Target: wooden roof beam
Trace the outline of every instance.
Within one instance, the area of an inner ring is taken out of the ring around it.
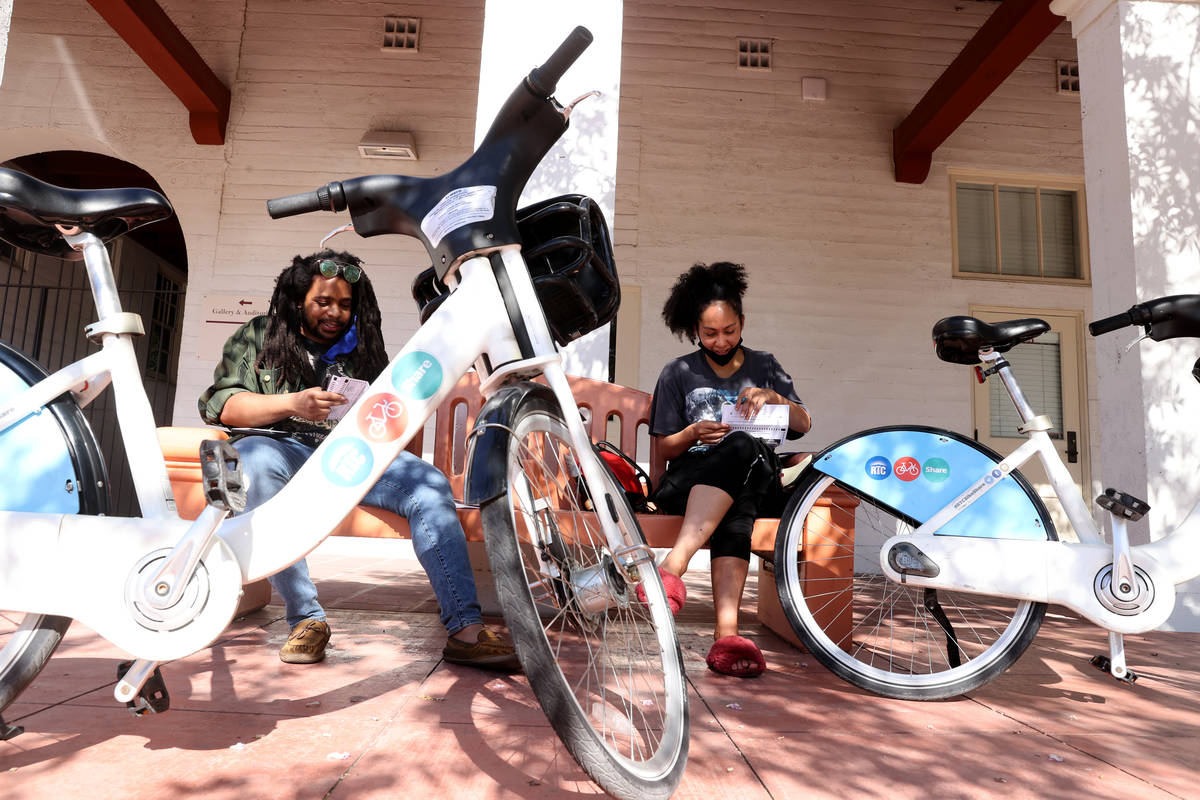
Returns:
[[[87,0],[90,4],[179,99],[189,111],[189,123],[194,142],[203,145],[223,145],[230,106],[231,92],[212,71],[155,0]]]
[[[929,173],[933,153],[957,128],[1064,19],[1049,10],[1050,0],[1004,0],[910,113],[893,131],[893,155],[895,179],[899,182],[922,184]]]

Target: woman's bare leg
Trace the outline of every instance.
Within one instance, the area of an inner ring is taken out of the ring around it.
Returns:
[[[697,485],[692,488],[689,494],[684,516],[677,541],[660,565],[663,570],[681,577],[686,571],[691,558],[706,542],[733,503],[733,498],[723,490],[708,485]]]

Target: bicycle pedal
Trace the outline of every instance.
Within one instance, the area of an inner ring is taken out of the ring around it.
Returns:
[[[1137,681],[1139,675],[1131,670],[1126,670],[1125,676],[1119,677],[1112,675],[1111,670],[1111,659],[1107,656],[1099,655],[1091,657],[1090,662],[1092,666],[1121,682],[1131,685]]]
[[[0,716],[0,741],[6,741],[14,738],[24,732],[24,727],[17,725],[11,725],[7,723]]]
[[[1096,503],[1103,509],[1132,522],[1140,520],[1150,509],[1149,504],[1138,498],[1111,488],[1107,488],[1104,493],[1096,498]]]
[[[145,682],[135,698],[125,704],[134,716],[142,716],[164,712],[168,710],[170,705],[169,693],[166,688],[160,669],[156,666],[149,679]],[[121,680],[134,662],[130,660],[122,662],[118,665],[117,674],[117,679]]]
[[[205,495],[208,503],[221,509],[236,512],[242,511],[246,504],[246,487],[239,454],[234,446],[223,440],[205,440],[200,445],[200,458]]]

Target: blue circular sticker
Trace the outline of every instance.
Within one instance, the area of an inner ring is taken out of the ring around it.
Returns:
[[[936,483],[940,483],[948,479],[950,475],[950,466],[946,460],[938,457],[933,457],[926,460],[923,469],[924,477],[931,482]]]
[[[338,486],[349,487],[360,483],[368,476],[373,464],[373,457],[366,443],[358,439],[348,438],[330,444],[323,456],[322,463],[323,471],[330,482]]]
[[[892,467],[890,461],[886,458],[881,456],[877,456],[870,459],[866,462],[866,474],[873,479],[878,480],[884,480],[892,473]]]
[[[435,357],[423,351],[414,351],[401,358],[392,371],[392,382],[395,389],[404,397],[419,399],[427,399],[436,393],[442,382],[443,370]]]

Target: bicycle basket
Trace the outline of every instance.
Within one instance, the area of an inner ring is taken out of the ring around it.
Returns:
[[[601,210],[593,200],[583,195],[573,194],[551,198],[518,210],[516,216],[525,259],[552,334],[559,345],[563,345],[609,322],[615,317],[620,301],[620,288],[613,259],[610,234]],[[431,267],[418,275],[412,286],[412,293],[423,324],[450,292]]]

